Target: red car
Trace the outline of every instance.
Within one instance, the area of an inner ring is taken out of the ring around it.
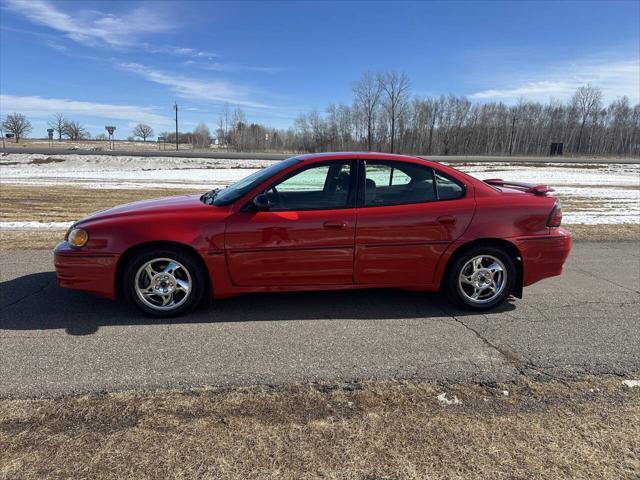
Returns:
[[[74,224],[54,252],[58,285],[112,298],[124,297],[149,314],[163,317],[181,314],[198,305],[206,295],[222,298],[249,292],[329,290],[365,288],[399,288],[423,291],[444,290],[453,301],[476,310],[495,308],[510,295],[521,297],[523,287],[561,272],[571,247],[571,235],[560,226],[562,212],[547,186],[512,183],[494,179],[483,182],[447,166],[415,157],[373,153],[333,153],[298,156],[273,164],[224,189],[197,196],[184,195],[129,204],[98,212]]]

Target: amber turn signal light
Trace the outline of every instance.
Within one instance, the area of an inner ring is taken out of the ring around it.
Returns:
[[[78,248],[84,246],[87,242],[89,238],[88,232],[81,228],[73,228],[69,233],[67,238],[67,242],[72,246]]]

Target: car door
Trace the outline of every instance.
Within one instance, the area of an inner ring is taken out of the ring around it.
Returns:
[[[364,184],[359,201],[354,272],[356,284],[381,284],[400,286],[423,285],[432,283],[437,262],[450,243],[462,235],[471,220],[476,203],[463,184],[425,165],[417,163],[385,161],[363,161],[361,180]]]
[[[258,211],[249,204],[228,219],[225,235],[225,248],[228,267],[233,283],[240,286],[295,286],[352,284],[356,217],[355,196],[357,162],[351,159],[309,164],[300,168],[264,190],[269,202],[268,211]]]

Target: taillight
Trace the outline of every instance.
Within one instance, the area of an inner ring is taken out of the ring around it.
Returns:
[[[548,217],[547,222],[547,227],[558,227],[561,225],[562,217],[562,212],[560,202],[556,201]]]

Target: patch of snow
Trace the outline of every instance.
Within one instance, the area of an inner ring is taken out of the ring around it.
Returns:
[[[640,223],[640,213],[628,214],[623,214],[613,211],[599,211],[591,210],[576,212],[565,212],[563,207],[563,216],[562,225],[582,224],[587,225],[618,224],[636,224]]]
[[[640,224],[640,164],[541,164],[537,166],[521,166],[504,163],[497,164],[471,163],[458,166],[454,164],[450,165],[479,179],[494,178],[531,183],[550,184],[561,201],[565,200],[570,204],[563,207],[563,225],[577,224],[597,225],[602,224]]]
[[[503,390],[502,392],[503,396],[509,396],[509,391],[507,390]]]
[[[539,164],[539,166],[520,166],[507,163],[494,164],[480,163],[458,165],[454,163],[449,165],[481,180],[488,178],[499,178],[514,181],[545,184],[553,187],[574,185],[579,186],[591,185],[595,186],[614,185],[640,186],[640,164],[599,164],[595,165],[571,164]]]
[[[458,405],[462,403],[454,394],[453,399],[449,399],[446,397],[446,393],[443,393],[439,395],[438,394],[437,399],[438,401],[445,405]]]
[[[74,222],[48,222],[26,221],[4,221],[0,223],[0,230],[50,230],[54,229],[65,230],[71,226]]]
[[[2,168],[1,183],[10,183],[28,185],[75,185],[87,188],[150,188],[154,187],[175,188],[200,188],[209,189],[229,185],[257,171],[255,168],[196,169],[171,170],[167,169],[118,171],[114,170],[68,170],[12,171]]]
[[[622,383],[629,388],[640,387],[640,380],[624,380]]]
[[[54,185],[74,186],[90,189],[139,189],[150,188],[204,190],[224,187],[241,179],[250,174],[276,162],[269,160],[122,156],[62,154],[50,155],[34,154],[8,154],[0,159],[0,183],[41,186]],[[504,162],[498,163],[470,162],[450,165],[480,179],[495,178],[517,181],[548,184],[553,187],[561,201],[565,201],[563,224],[609,224],[640,223],[640,164],[539,164],[517,165]]]

